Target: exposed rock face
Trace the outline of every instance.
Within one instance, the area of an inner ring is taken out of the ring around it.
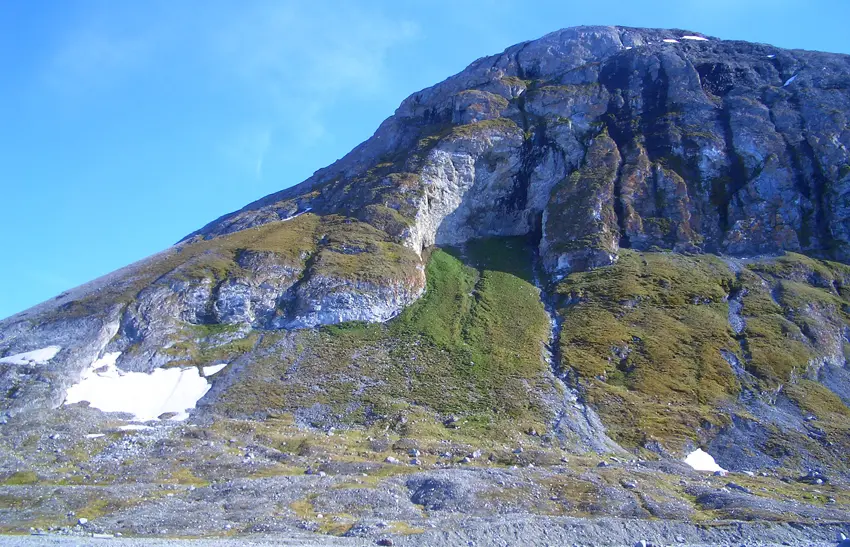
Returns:
[[[122,370],[144,372],[166,365],[194,365],[205,358],[196,346],[219,347],[245,338],[252,331],[304,328],[349,321],[386,322],[421,296],[425,286],[424,269],[415,253],[396,243],[385,233],[355,220],[307,215],[214,240],[185,244],[70,292],[2,323],[2,346],[6,355],[57,344],[64,349],[45,366],[63,380],[52,382],[38,375],[45,371],[22,376],[23,368],[8,367],[8,388],[40,381],[51,386],[49,401],[54,406],[62,403],[64,390],[103,352],[122,352],[117,363]],[[35,402],[8,398],[9,412],[16,412]],[[115,326],[109,335],[100,334],[104,324]]]
[[[771,46],[729,41],[684,39],[685,32],[604,27],[581,27],[560,31],[479,60],[458,75],[408,98],[369,141],[298,187],[267,197],[206,227],[199,233],[210,236],[277,219],[274,212],[293,202],[307,203],[319,210],[349,209],[354,215],[366,203],[343,202],[337,188],[352,181],[375,188],[375,200],[414,222],[399,238],[416,250],[433,243],[455,244],[474,237],[528,233],[542,230],[541,251],[549,271],[563,273],[612,262],[619,247],[714,251],[746,255],[792,250],[843,260],[850,258],[844,195],[850,182],[849,135],[846,118],[850,103],[850,59],[844,55],[782,50]],[[406,178],[407,186],[384,189],[393,176]],[[375,173],[374,166],[382,162],[386,174]]]
[[[305,283],[300,284],[296,293],[293,313],[294,317],[279,324],[291,328],[313,327],[350,321],[381,322],[394,317],[399,311],[414,301],[421,295],[422,286],[408,284],[402,281],[388,286],[366,282],[353,282],[343,279],[313,276]]]
[[[438,413],[489,413],[520,424],[519,415],[569,448],[608,451],[630,448],[675,454],[696,441],[715,447],[724,466],[740,455],[741,438],[750,436],[753,461],[789,464],[788,454],[767,454],[776,430],[790,429],[783,446],[818,439],[801,461],[834,465],[850,381],[844,349],[850,327],[846,317],[848,278],[842,266],[797,257],[788,271],[774,271],[772,258],[750,263],[722,262],[711,253],[745,257],[793,252],[850,263],[850,130],[850,57],[714,39],[676,30],[582,27],[559,31],[478,60],[461,73],[407,98],[371,138],[303,183],[264,198],[207,225],[167,251],[0,323],[0,357],[57,344],[64,349],[45,366],[0,365],[3,411],[13,415],[35,405],[61,405],[64,390],[100,354],[120,351],[119,368],[144,372],[163,366],[202,366],[222,361],[233,363],[201,406],[208,412],[258,416],[286,410],[311,425],[385,419],[407,404]],[[531,278],[558,303],[553,323],[569,325],[548,341],[544,312]],[[830,429],[822,437],[805,416],[819,396],[829,397]],[[476,262],[467,251],[484,237],[505,243]],[[430,260],[433,246],[456,247],[457,253]],[[699,269],[701,293],[690,291],[688,275]],[[673,332],[684,351],[658,333]],[[378,324],[319,328],[353,321]],[[531,245],[532,253],[499,256]],[[702,262],[682,256],[707,253]],[[542,356],[551,342],[551,363]]]
[[[34,326],[27,321],[13,322],[8,320],[4,322],[0,342],[6,349],[5,354],[10,355],[52,345],[61,347],[57,355],[46,362],[35,365],[24,365],[0,364],[0,384],[2,388],[0,400],[0,412],[10,414],[57,406],[64,400],[65,389],[80,379],[81,372],[99,356],[111,338],[115,335],[119,325],[117,308],[107,309],[102,317],[88,317],[72,320],[61,318]]]

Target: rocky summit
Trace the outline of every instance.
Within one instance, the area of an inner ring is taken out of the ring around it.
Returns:
[[[456,76],[409,96],[366,142],[309,179],[216,220],[164,251],[0,322],[0,532],[280,540],[320,545],[468,545],[532,543],[596,545],[833,545],[840,532],[850,535],[850,100],[850,57],[719,39],[691,31],[577,26],[478,60]]]

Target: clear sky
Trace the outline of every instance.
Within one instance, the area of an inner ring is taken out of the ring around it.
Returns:
[[[477,58],[564,27],[594,24],[683,28],[725,38],[772,43],[779,46],[850,53],[850,1],[846,0],[505,1],[429,0],[392,1],[190,0],[0,0],[0,319],[82,283],[165,248],[207,222],[250,201],[296,183],[340,157],[371,134],[407,95],[456,73]]]

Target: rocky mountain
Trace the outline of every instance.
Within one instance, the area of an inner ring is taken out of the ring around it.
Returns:
[[[211,534],[225,519],[242,531],[307,529],[365,537],[390,532],[368,525],[371,519],[399,521],[396,532],[447,515],[479,516],[488,511],[553,516],[651,517],[682,523],[683,542],[698,536],[685,523],[699,520],[846,521],[850,425],[850,200],[850,56],[723,40],[681,30],[581,27],[562,30],[478,60],[440,84],[413,94],[363,144],[313,177],[210,223],[169,249],[0,322],[0,408],[2,415],[0,517],[13,531],[75,507],[108,528],[147,534],[164,527],[182,533]],[[287,488],[299,494],[268,514],[246,500],[233,511],[234,480],[266,502],[288,476]],[[734,481],[697,474],[681,460],[708,455],[709,467],[739,473]],[[39,506],[44,489],[85,484],[57,508]],[[172,514],[178,500],[214,512],[208,522],[186,521]],[[326,483],[353,491],[350,505],[324,498],[313,472]],[[389,512],[387,500],[362,503],[391,493],[410,507]],[[176,484],[173,499],[158,499],[148,489]],[[115,503],[91,505],[105,490]]]

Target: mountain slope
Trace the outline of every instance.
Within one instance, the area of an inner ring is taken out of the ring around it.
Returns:
[[[92,428],[122,417],[64,403],[70,387],[94,378],[192,367],[210,384],[189,422],[213,430],[238,422],[256,432],[282,420],[305,431],[396,436],[398,453],[438,455],[449,442],[492,450],[491,461],[512,465],[529,441],[543,463],[567,450],[678,460],[698,447],[706,448],[724,468],[735,471],[781,470],[789,476],[818,468],[837,478],[846,477],[850,432],[850,376],[845,349],[850,338],[850,220],[845,197],[850,189],[850,57],[721,40],[680,30],[580,27],[556,32],[475,62],[457,76],[410,96],[370,139],[305,182],[259,200],[192,233],[171,249],[0,322],[0,406],[10,429],[24,423],[61,424],[79,414]],[[11,448],[5,471],[15,469],[28,450],[22,445]],[[165,405],[159,428],[185,409]],[[655,496],[700,496],[673,490]]]

